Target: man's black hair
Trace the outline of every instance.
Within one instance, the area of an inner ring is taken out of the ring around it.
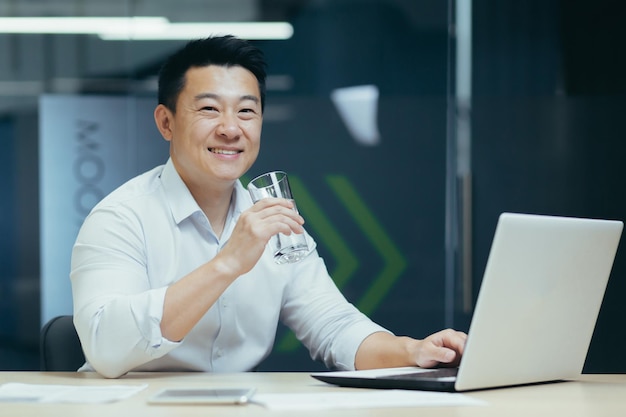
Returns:
[[[266,64],[262,51],[249,42],[230,35],[217,36],[194,40],[190,41],[182,48],[169,57],[162,67],[159,73],[158,90],[158,101],[175,113],[177,99],[185,84],[185,74],[191,68],[213,65],[224,66],[241,66],[254,74],[258,82],[261,98],[261,108],[264,109],[266,86],[265,88]]]

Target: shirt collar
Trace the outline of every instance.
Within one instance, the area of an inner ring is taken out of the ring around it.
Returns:
[[[240,180],[238,180],[235,186],[235,191],[233,200],[231,204],[233,208],[233,216],[236,220],[241,213],[252,205],[252,201],[249,192],[245,189]]]
[[[166,198],[169,204],[174,220],[178,224],[195,213],[202,211],[191,193],[176,170],[170,157],[165,165],[161,174],[161,180]],[[240,214],[252,204],[250,196],[243,186],[240,181],[236,182],[229,215],[236,221]]]
[[[198,211],[201,210],[189,190],[176,170],[170,157],[165,165],[161,174],[161,180],[166,198],[168,202],[174,219],[177,224]]]

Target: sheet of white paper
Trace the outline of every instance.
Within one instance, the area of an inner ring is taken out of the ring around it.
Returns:
[[[412,373],[432,371],[432,369],[413,367],[400,367],[398,368],[385,368],[368,370],[350,371],[327,371],[311,374],[314,375],[326,375],[348,377],[352,377],[369,378],[373,379],[380,376],[391,375],[398,375]]]
[[[260,404],[272,410],[313,410],[359,408],[425,407],[450,406],[487,405],[484,401],[478,400],[462,394],[420,391],[396,390],[365,390],[357,391],[306,393],[274,394],[257,394],[253,397],[252,402]]]
[[[0,386],[0,402],[20,402],[43,403],[106,403],[118,401],[129,397],[146,388],[148,384],[136,385],[83,386],[63,385],[47,385],[15,383],[7,383]]]

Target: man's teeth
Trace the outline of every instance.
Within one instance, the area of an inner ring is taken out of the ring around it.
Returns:
[[[212,153],[229,155],[233,155],[238,153],[238,151],[232,150],[227,150],[215,148],[210,148],[210,150]]]

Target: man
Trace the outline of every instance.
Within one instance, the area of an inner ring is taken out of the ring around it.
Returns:
[[[164,139],[170,142],[170,157],[166,163],[129,181],[100,202],[84,221],[73,250],[71,275],[74,303],[74,321],[88,361],[81,370],[95,370],[106,377],[117,377],[133,370],[156,370],[245,371],[254,369],[271,351],[279,320],[291,328],[315,358],[332,368],[353,369],[415,365],[427,367],[459,363],[466,334],[447,329],[421,340],[398,337],[372,322],[345,300],[332,281],[310,235],[311,253],[297,264],[277,265],[265,245],[275,233],[304,233],[303,220],[285,199],[264,199],[254,204],[238,179],[252,166],[259,152],[265,94],[265,65],[261,51],[245,41],[229,36],[192,41],[166,61],[159,76],[159,103],[154,112],[155,122]]]

